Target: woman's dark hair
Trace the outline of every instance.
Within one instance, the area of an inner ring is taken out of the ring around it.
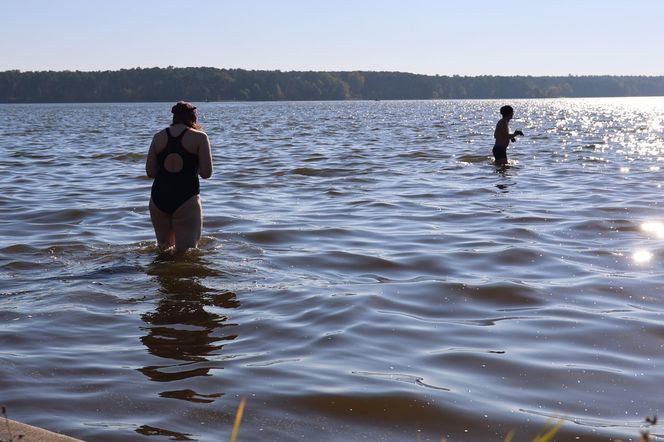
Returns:
[[[173,115],[172,125],[179,124],[183,124],[189,127],[197,130],[201,130],[202,126],[197,122],[197,116],[196,107],[190,103],[183,101],[179,101],[173,106],[171,111]]]

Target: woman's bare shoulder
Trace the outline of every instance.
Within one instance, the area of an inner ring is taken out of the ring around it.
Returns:
[[[207,138],[207,134],[202,130],[191,128],[189,128],[189,132],[196,137],[205,138]]]
[[[166,129],[163,129],[158,132],[154,134],[153,138],[152,143],[158,145],[166,144],[168,138],[166,133]]]
[[[166,129],[163,129],[154,134],[153,139],[154,140],[166,139],[167,138]]]

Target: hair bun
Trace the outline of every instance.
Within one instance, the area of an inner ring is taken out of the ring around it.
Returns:
[[[179,101],[173,106],[171,111],[173,114],[177,114],[189,112],[193,111],[198,108],[192,104],[188,102],[184,101]]]

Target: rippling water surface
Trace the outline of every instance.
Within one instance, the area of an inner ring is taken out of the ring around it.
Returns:
[[[168,123],[170,104],[3,105],[0,126],[0,398],[12,418],[91,441],[162,440],[228,441],[239,400],[248,400],[239,440],[503,440],[511,428],[521,437],[532,436],[552,419],[564,419],[559,440],[602,440],[637,437],[644,417],[662,411],[661,387],[664,383],[664,210],[662,199],[664,152],[664,98],[512,101],[517,116],[510,125],[528,135],[510,148],[511,168],[497,171],[490,156],[499,101],[358,102],[203,104],[198,107],[214,148],[215,176],[201,183],[206,225],[200,250],[179,258],[157,254],[147,209],[150,181],[144,174],[144,159],[152,134]]]

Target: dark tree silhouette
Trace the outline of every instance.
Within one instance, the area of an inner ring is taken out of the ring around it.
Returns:
[[[430,76],[396,72],[302,72],[260,71],[236,69],[220,69],[207,67],[189,68],[141,68],[91,72],[73,71],[51,71],[23,72],[16,70],[0,72],[0,103],[54,102],[170,102],[185,98],[194,101],[330,100],[365,99],[373,100],[406,99],[521,98],[628,96],[664,96],[664,76],[569,76],[565,77],[497,76],[462,77],[458,76]]]

